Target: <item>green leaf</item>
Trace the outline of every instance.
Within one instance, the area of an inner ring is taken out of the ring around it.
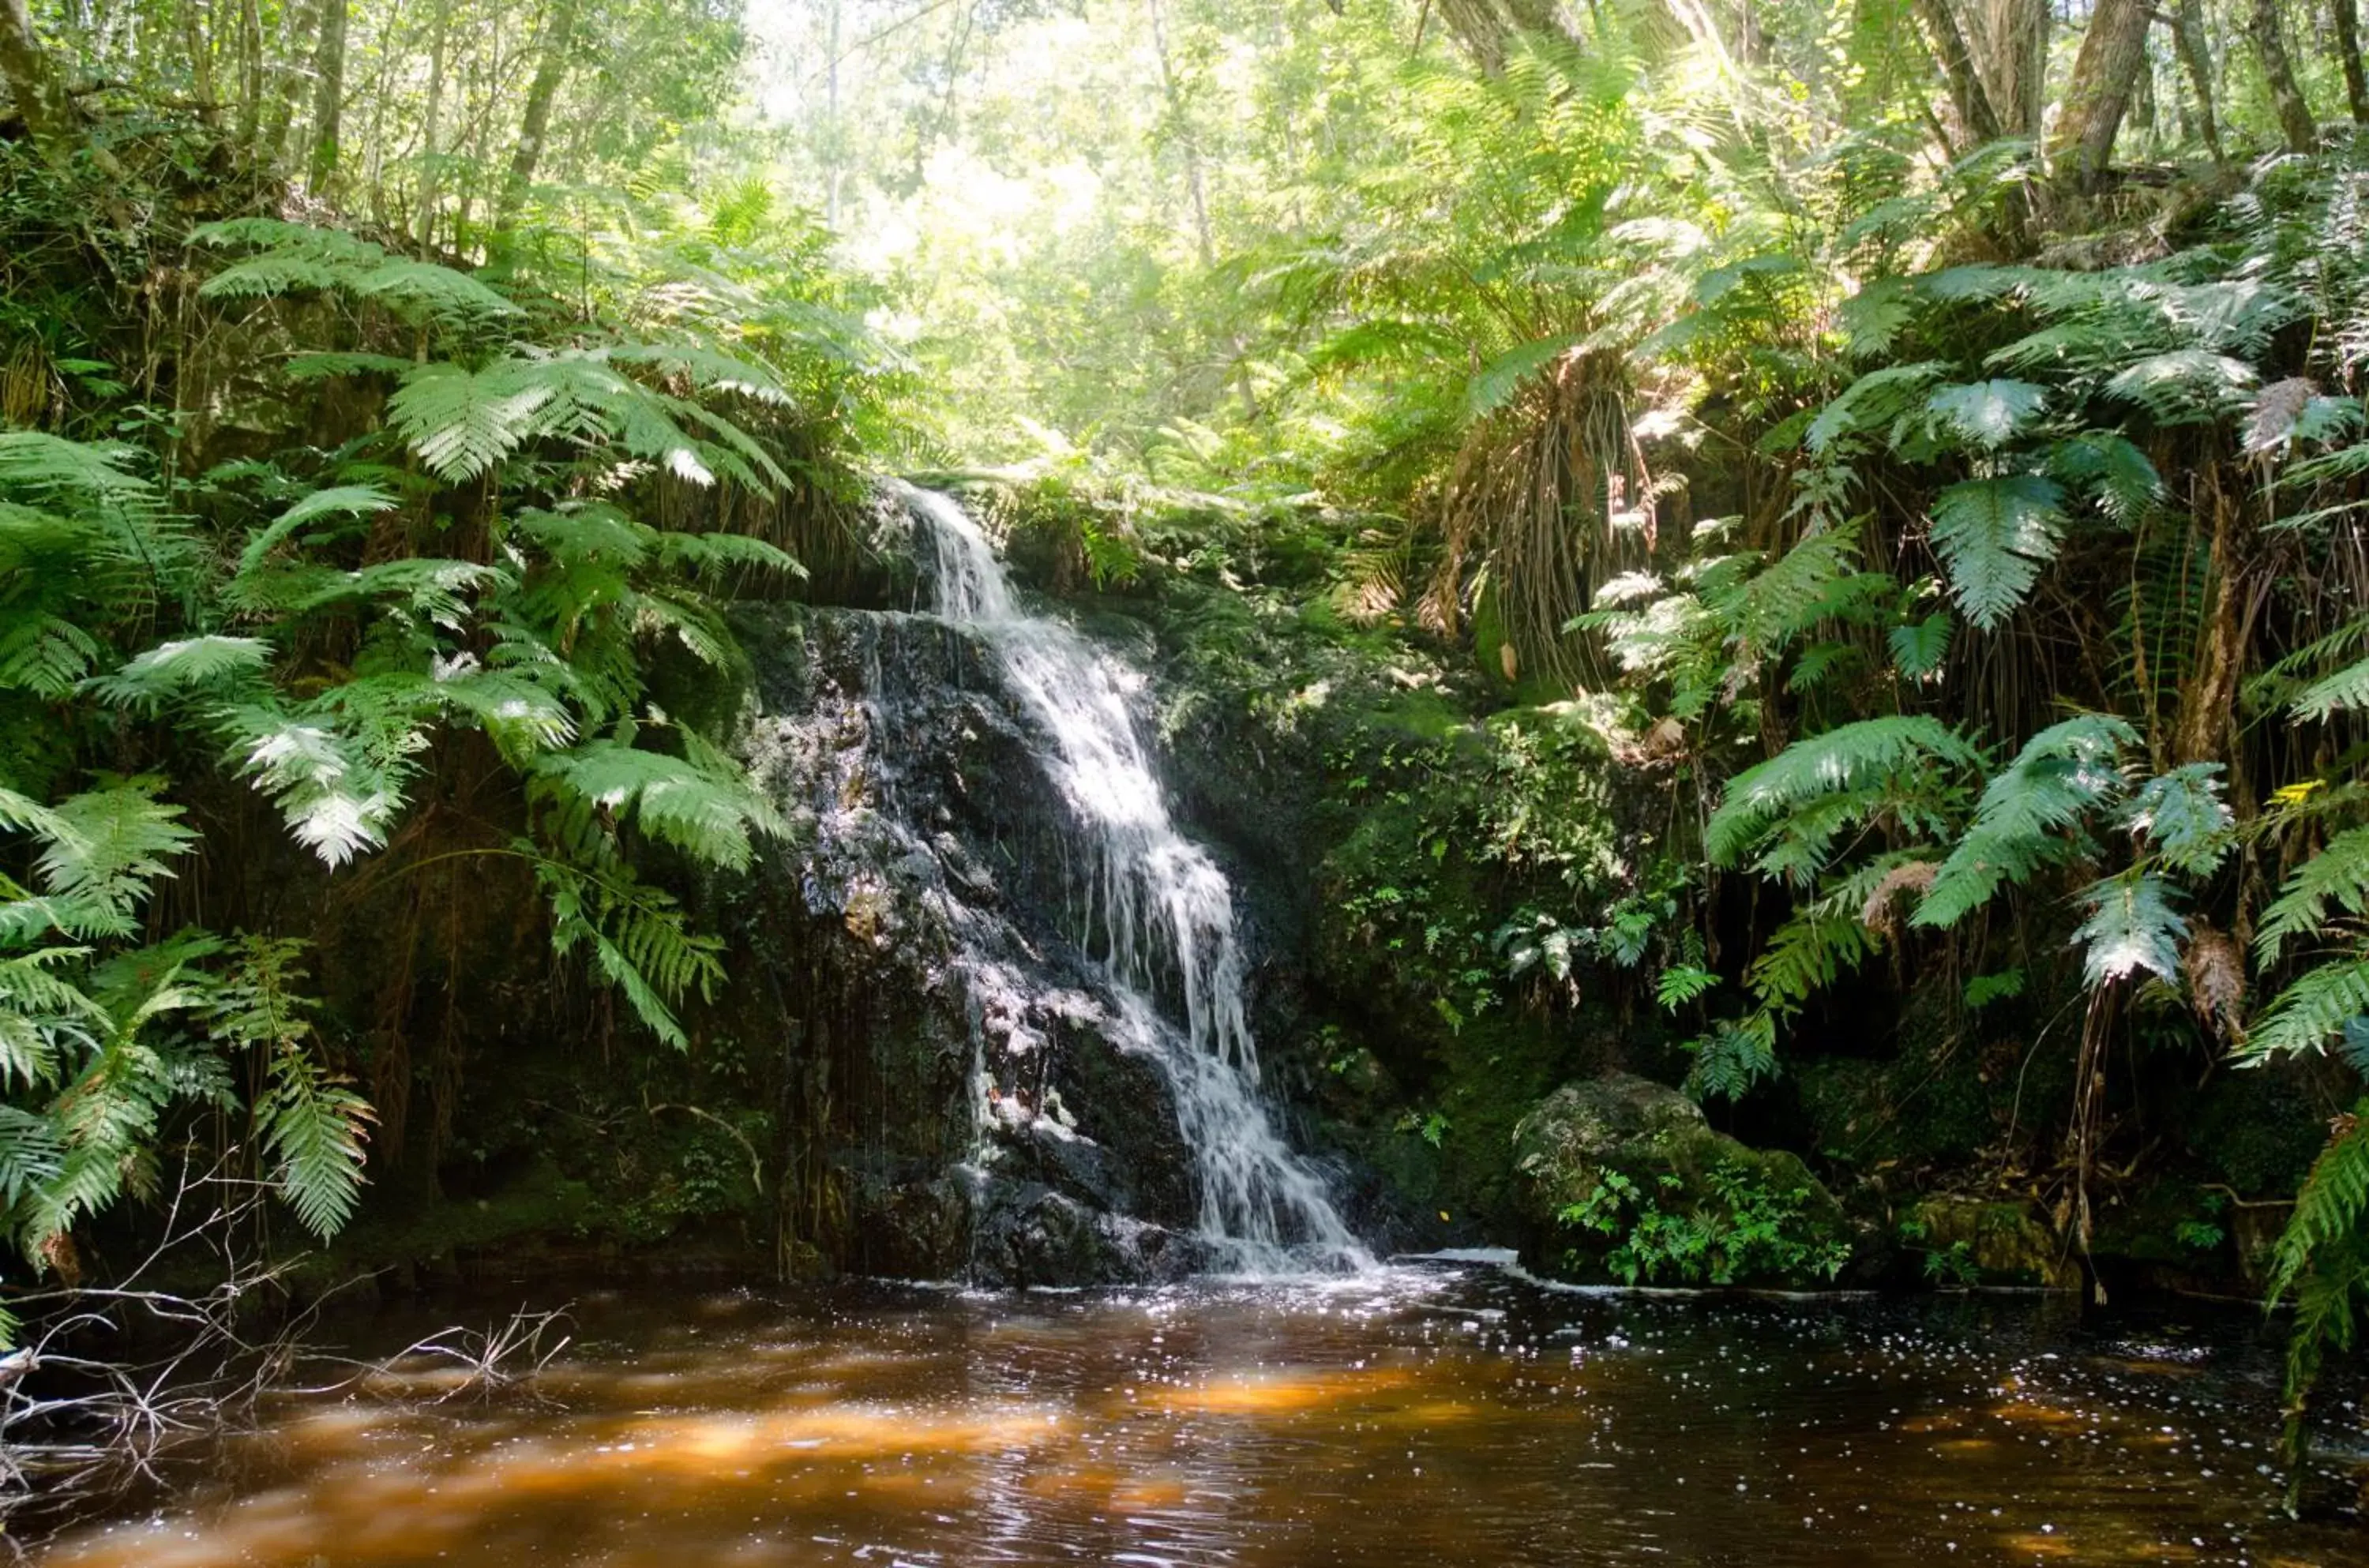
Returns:
[[[1919,683],[1937,676],[1947,657],[1953,618],[1944,610],[1922,620],[1893,628],[1886,634],[1895,670],[1904,679]]]
[[[2232,848],[2229,830],[2235,818],[2230,807],[2221,797],[2219,776],[2225,770],[2221,763],[2187,763],[2146,781],[2124,811],[2123,823],[2133,833],[2144,836],[2154,852],[2171,867],[2193,877],[2210,875]]]

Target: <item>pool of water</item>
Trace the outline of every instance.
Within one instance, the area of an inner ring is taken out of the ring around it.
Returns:
[[[339,1568],[402,1564],[671,1568],[845,1563],[944,1568],[989,1563],[1177,1565],[2202,1563],[2369,1565],[2369,1532],[2345,1520],[2288,1523],[2272,1468],[2277,1353],[2248,1314],[2078,1323],[2061,1303],[1997,1295],[1915,1300],[1681,1299],[1548,1291],[1484,1265],[1429,1263],[1313,1284],[1199,1284],[1142,1291],[997,1295],[872,1287],[815,1294],[585,1293],[569,1307],[568,1344],[532,1382],[486,1397],[429,1359],[350,1389],[280,1402],[264,1430],[225,1447],[176,1506],[87,1528],[43,1554],[45,1568]],[[352,1336],[404,1345],[409,1325],[383,1320]]]

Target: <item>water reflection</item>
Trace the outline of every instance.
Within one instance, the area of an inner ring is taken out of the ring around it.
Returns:
[[[448,1371],[397,1374],[338,1401],[291,1401],[268,1431],[223,1451],[186,1509],[90,1530],[48,1554],[52,1568],[539,1563],[589,1568],[749,1564],[1481,1564],[2318,1563],[2369,1561],[2369,1536],[2280,1520],[2270,1459],[2276,1357],[2238,1317],[2203,1333],[2118,1340],[2053,1321],[2039,1302],[1996,1299],[1928,1304],[1678,1300],[1549,1294],[1482,1269],[1425,1267],[1287,1288],[1207,1285],[1147,1293],[972,1297],[878,1290],[818,1298],[596,1299],[576,1309],[578,1338],[528,1394],[452,1399]]]

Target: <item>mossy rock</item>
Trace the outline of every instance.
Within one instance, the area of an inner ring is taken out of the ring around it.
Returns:
[[[2082,1268],[2035,1204],[2026,1201],[1941,1196],[1926,1199],[1909,1213],[1910,1223],[1922,1230],[1924,1245],[1943,1258],[1958,1253],[1974,1268],[1983,1283],[2043,1287],[2054,1289],[2080,1289]]]
[[[1644,1276],[1660,1283],[1827,1284],[1849,1254],[1849,1228],[1841,1207],[1798,1157],[1789,1151],[1756,1150],[1709,1127],[1700,1107],[1677,1091],[1632,1074],[1616,1072],[1559,1087],[1519,1121],[1512,1139],[1524,1261],[1542,1271],[1585,1278],[1618,1270],[1624,1248],[1633,1254],[1643,1233],[1680,1231],[1707,1249],[1699,1260],[1674,1259],[1667,1276],[1649,1263]],[[1635,1204],[1619,1207],[1616,1228],[1601,1232],[1570,1222],[1569,1212],[1602,1201],[1608,1191],[1636,1193]],[[1743,1230],[1765,1220],[1773,1231],[1764,1243],[1747,1242]],[[1753,1214],[1741,1211],[1737,1194],[1746,1194]]]

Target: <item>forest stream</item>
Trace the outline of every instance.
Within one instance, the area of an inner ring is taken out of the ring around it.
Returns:
[[[532,1385],[488,1398],[447,1360],[418,1356],[349,1394],[279,1402],[259,1432],[226,1443],[186,1503],[69,1538],[40,1560],[49,1568],[373,1568],[428,1563],[622,1568],[685,1564],[1596,1564],[2194,1563],[2324,1565],[2360,1561],[2355,1533],[2286,1520],[2271,1452],[2278,1373],[2273,1344],[2243,1310],[2081,1321],[2066,1299],[1988,1293],[1901,1302],[1830,1296],[1726,1299],[1543,1288],[1485,1260],[1436,1259],[1330,1278],[1079,1293],[872,1286],[799,1295],[593,1293],[569,1308],[566,1345]],[[453,1311],[451,1303],[348,1326],[349,1336],[392,1345]],[[471,1309],[503,1318],[516,1299],[485,1297]]]

